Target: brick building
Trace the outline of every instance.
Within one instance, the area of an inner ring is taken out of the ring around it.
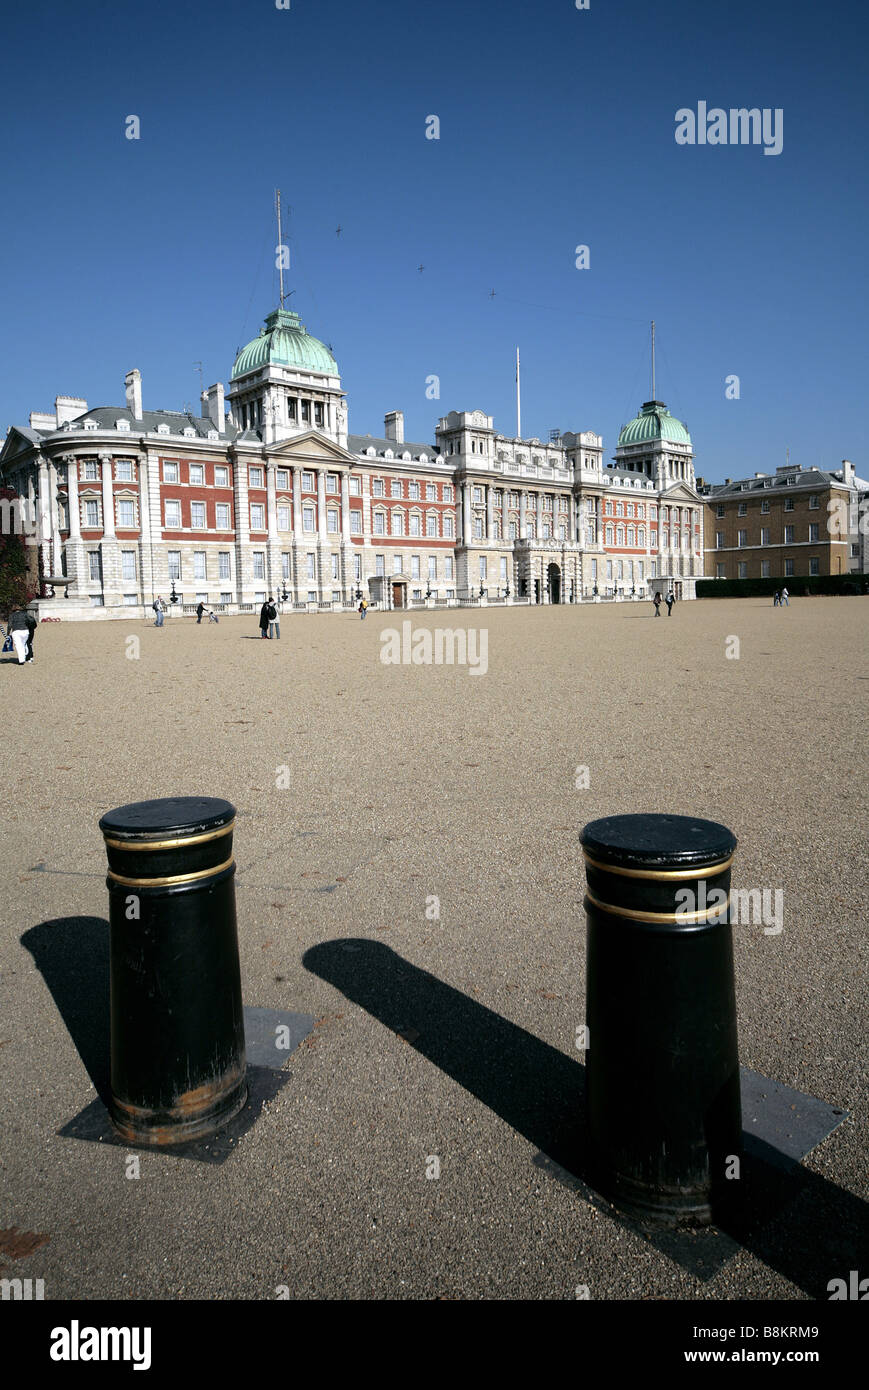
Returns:
[[[602,437],[592,431],[552,434],[547,442],[504,436],[482,411],[451,412],[437,422],[432,443],[407,442],[401,411],[387,413],[382,436],[348,434],[347,408],[337,363],[326,345],[308,333],[297,314],[281,308],[269,314],[259,335],[237,354],[226,393],[219,382],[202,393],[202,414],[144,410],[140,372],[126,374],[126,406],[89,408],[84,398],[58,396],[53,413],[31,413],[29,425],[11,427],[0,455],[0,476],[23,498],[45,574],[65,596],[44,605],[61,616],[102,617],[147,613],[154,596],[175,593],[181,610],[201,600],[230,612],[257,606],[269,592],[300,608],[352,607],[360,588],[385,607],[468,601],[561,603],[596,598],[638,598],[672,586],[687,599],[703,569],[702,502],[695,487],[692,444],[686,428],[658,401],[649,401],[621,431],[612,465],[604,465]]]

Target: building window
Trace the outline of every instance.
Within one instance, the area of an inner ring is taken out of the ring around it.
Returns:
[[[117,460],[115,466],[115,476],[117,481],[129,482],[133,482],[133,464],[131,460]]]
[[[813,576],[819,575],[819,557],[810,557],[809,564],[809,574]]]
[[[122,572],[122,579],[125,581],[136,581],[136,552],[126,550],[121,552]]]
[[[264,552],[252,552],[252,571],[254,579],[265,579],[265,557]]]
[[[277,530],[286,532],[290,530],[290,509],[288,505],[277,505]]]
[[[769,499],[762,499],[761,504],[761,513],[770,513],[770,503]]]
[[[450,580],[454,579],[454,564],[453,557],[447,555],[444,560],[444,567],[445,579]]]
[[[333,473],[327,473],[325,487],[326,492],[330,494],[337,494],[338,490],[338,476]]]
[[[408,496],[410,500],[419,500],[420,496],[420,490],[419,483],[415,481],[410,481],[408,484]]]
[[[428,513],[426,517],[426,536],[432,538],[438,537],[438,519],[436,513]]]
[[[819,538],[819,524],[810,524],[808,530],[808,538],[809,542],[818,542]]]
[[[220,603],[223,605],[228,605],[232,603],[233,599],[231,592],[220,592]]]
[[[371,485],[371,494],[375,497],[384,497],[384,483],[382,479],[373,479]]]
[[[83,463],[82,468],[82,478],[86,481],[97,481],[99,478],[99,466],[96,460],[88,460]]]
[[[443,533],[445,538],[454,538],[454,518],[451,516],[445,516],[443,523]]]
[[[410,524],[409,534],[414,537],[418,537],[422,535],[421,518],[419,514],[415,513],[410,516],[409,526]]]
[[[391,496],[394,498],[402,498],[402,482],[398,479],[393,479],[391,482]]]
[[[168,575],[170,581],[181,580],[181,552],[177,551],[167,551]]]
[[[716,548],[720,549],[725,547],[725,533],[722,531],[716,531]]]
[[[393,511],[391,515],[391,534],[398,536],[404,535],[404,516],[402,512],[398,511]]]
[[[431,555],[428,559],[428,577],[429,581],[437,579],[437,557]]]
[[[628,548],[635,548],[635,531],[633,526],[629,526],[627,529],[627,544]]]
[[[327,509],[326,517],[327,523],[327,533],[334,534],[338,532],[338,509],[331,507]]]
[[[336,554],[331,554],[331,577],[333,581],[337,581],[339,578],[339,556]]]
[[[784,540],[786,544],[790,544],[794,543],[795,527],[794,525],[786,525],[784,529]]]
[[[516,540],[517,529],[515,521],[510,521],[508,525],[508,535],[510,540]]]
[[[738,516],[747,516],[747,504],[744,502],[740,502],[738,505]]]
[[[353,534],[361,534],[363,529],[362,520],[362,512],[358,510],[351,510],[350,515],[350,529]]]
[[[84,503],[84,524],[87,529],[95,529],[100,527],[100,502],[95,499],[87,499]]]
[[[482,539],[483,531],[482,519],[476,516],[473,523],[473,534],[475,539]]]
[[[104,600],[102,594],[98,595],[90,595],[90,605],[93,607],[100,607],[104,606]]]
[[[417,580],[420,578],[420,558],[417,554],[411,557],[411,578]]]
[[[229,487],[229,471],[227,466],[215,466],[215,486],[220,487]]]
[[[812,494],[809,499],[809,509],[818,509],[820,506],[820,497],[816,494]]]
[[[303,531],[307,533],[313,533],[315,528],[314,519],[314,508],[310,505],[303,506]]]
[[[738,563],[738,579],[744,579],[748,577],[748,567],[747,562],[743,561]]]
[[[251,487],[260,488],[263,486],[263,468],[256,466],[249,467],[249,482]]]
[[[278,469],[276,472],[276,489],[279,491],[288,491],[289,479],[288,471],[284,469]]]
[[[281,567],[282,579],[285,581],[289,580],[290,576],[290,554],[287,552],[282,552],[281,557]]]
[[[323,413],[323,404],[320,402],[314,402],[314,424],[322,426],[324,418]]]
[[[204,484],[204,465],[191,463],[189,466],[189,484],[196,486],[200,486]]]
[[[638,529],[638,536],[637,538],[639,547],[645,547],[645,527],[641,525]]]
[[[373,533],[376,535],[385,535],[385,514],[381,511],[375,511],[373,518]]]
[[[349,494],[355,496],[360,496],[362,491],[361,486],[361,479],[356,476],[351,476],[349,479]]]
[[[761,528],[761,545],[766,546],[770,544],[770,539],[771,533],[769,528]]]
[[[794,561],[791,559],[786,559],[784,563],[784,573],[786,577],[792,577],[794,574]]]
[[[381,554],[375,556],[375,575],[382,578],[385,574],[385,557]]]
[[[196,529],[204,529],[206,526],[206,504],[203,502],[191,502],[191,528]]]
[[[426,501],[433,502],[437,500],[437,488],[435,483],[426,483]]]
[[[308,471],[303,471],[301,477],[301,487],[304,492],[314,492],[313,474]]]
[[[135,508],[135,502],[131,499],[122,499],[117,499],[117,523],[119,528],[124,529],[134,529],[136,525]]]
[[[207,567],[206,552],[194,552],[193,559],[194,564],[193,573],[194,579],[207,579]]]
[[[297,401],[293,398],[289,397],[287,400],[287,413],[289,422],[295,422],[297,418]]]
[[[307,568],[306,575],[309,580],[314,580],[316,576],[315,563],[315,555],[309,552],[306,557]]]
[[[716,566],[716,578],[722,579],[726,577],[726,567],[724,563],[718,563]]]
[[[163,479],[164,483],[177,483],[179,480],[179,471],[177,462],[164,461],[163,468]]]
[[[133,607],[138,606],[139,601],[137,593],[125,593],[123,596],[123,605]]]
[[[744,547],[747,545],[747,530],[738,530],[738,547]]]
[[[784,504],[784,511],[794,511],[794,497],[786,497]]]
[[[216,529],[224,531],[229,531],[231,526],[230,517],[230,505],[226,503],[218,503],[215,508],[216,512]]]
[[[448,484],[443,484],[443,501],[451,503],[454,501],[454,494],[452,485]]]
[[[770,561],[764,559],[761,563],[761,578],[769,578],[771,566]]]
[[[181,505],[179,500],[166,500],[165,505],[165,527],[168,529],[177,529],[181,527]]]
[[[606,525],[605,532],[605,542],[608,547],[614,544],[614,529],[611,523]]]
[[[399,574],[402,572],[402,557],[399,555],[393,555],[393,574]]]
[[[218,552],[218,577],[222,580],[231,578],[231,571],[230,567],[231,561],[230,552]]]
[[[354,573],[354,577],[357,583],[361,580],[361,557],[359,553],[353,555]]]

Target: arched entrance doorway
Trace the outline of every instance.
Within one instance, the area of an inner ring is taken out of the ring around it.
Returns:
[[[548,567],[547,574],[547,584],[550,604],[558,604],[561,602],[561,574],[559,566],[552,562]]]
[[[395,580],[392,583],[392,605],[394,609],[401,609],[406,608],[407,604],[406,595],[406,582]]]

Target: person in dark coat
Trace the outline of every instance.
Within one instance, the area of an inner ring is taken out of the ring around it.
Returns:
[[[656,592],[653,599],[654,607],[654,617],[660,617],[661,596],[659,592]]]
[[[266,600],[261,607],[259,622],[259,626],[261,631],[261,637],[268,640],[268,636],[269,618],[268,613],[270,604]]]
[[[200,601],[197,605],[196,609],[197,621],[198,624],[201,624],[203,614],[205,610],[204,604]]]
[[[665,600],[667,605],[668,617],[671,616],[673,605],[675,601],[675,594],[671,589],[667,595]]]
[[[10,614],[8,625],[8,634],[12,637],[13,645],[19,664],[23,664],[34,661],[33,648],[33,636],[37,625],[35,616],[28,610],[17,609]]]

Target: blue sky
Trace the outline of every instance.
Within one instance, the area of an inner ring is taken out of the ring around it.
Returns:
[[[3,58],[0,429],[52,405],[56,394],[84,395],[90,405],[123,404],[125,371],[141,369],[145,407],[181,408],[198,400],[200,359],[206,383],[228,378],[236,348],[253,337],[277,298],[273,189],[289,204],[290,299],[310,331],[332,345],[348,396],[351,432],[380,434],[385,411],[403,409],[408,439],[430,441],[437,417],[451,409],[485,409],[505,434],[515,431],[514,353],[521,349],[523,435],[592,428],[602,433],[609,458],[620,428],[649,396],[649,320],[658,324],[657,393],[692,430],[699,474],[713,480],[793,462],[834,467],[846,456],[867,476],[866,6],[737,0],[727,5],[596,0],[583,12],[570,0],[529,3],[294,0],[286,12],[269,0],[216,0],[206,5],[38,2],[3,15]],[[765,155],[761,146],[677,146],[675,112],[707,106],[783,109],[782,154]],[[142,138],[125,139],[125,119],[136,114]],[[729,374],[740,376],[739,400],[724,397]],[[425,399],[429,375],[440,377],[440,400]],[[430,114],[440,118],[440,140],[424,138]],[[579,243],[590,247],[590,268],[574,266]]]

